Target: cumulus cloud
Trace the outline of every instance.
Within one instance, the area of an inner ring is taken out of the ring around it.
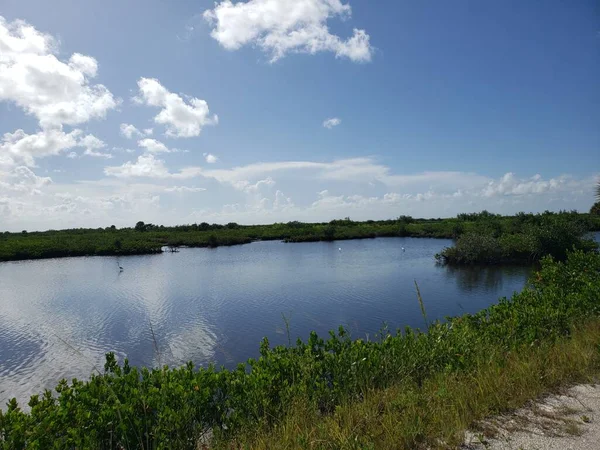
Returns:
[[[331,129],[341,124],[341,119],[334,117],[335,118],[330,118],[325,120],[323,123],[323,127],[328,128],[326,129]]]
[[[267,177],[266,179],[260,180],[253,184],[245,180],[239,181],[232,183],[233,187],[239,190],[243,191],[247,193],[255,193],[259,192],[262,187],[270,187],[276,184],[275,180],[271,177]]]
[[[517,196],[548,193],[568,189],[578,182],[570,177],[564,176],[545,180],[538,174],[528,179],[520,179],[514,173],[508,172],[498,180],[490,181],[485,188],[481,191],[481,195],[485,197],[504,196]]]
[[[215,155],[208,153],[204,153],[203,156],[205,157],[205,161],[210,164],[214,164],[214,163],[218,162],[218,157],[215,156]]]
[[[138,141],[138,146],[144,148],[146,152],[153,153],[168,153],[171,151],[166,145],[161,142],[154,139],[147,138],[142,140]]]
[[[52,36],[45,34],[23,21],[8,22],[0,15],[0,100],[13,102],[27,113],[36,117],[43,128],[58,127],[64,124],[75,125],[87,122],[92,119],[105,117],[106,113],[117,106],[119,102],[106,87],[100,84],[90,84],[90,80],[96,77],[98,69],[97,61],[92,57],[75,53],[66,61],[58,58],[58,44]]]
[[[145,154],[138,157],[136,162],[127,162],[120,166],[113,166],[105,167],[104,171],[105,175],[123,178],[137,177],[160,178],[165,178],[171,176],[163,160],[157,159],[151,154]]]
[[[224,0],[215,4],[215,8],[204,12],[203,17],[212,27],[211,35],[220,45],[229,50],[236,50],[248,44],[254,44],[270,56],[271,63],[290,53],[302,53],[315,54],[319,52],[332,52],[338,57],[344,57],[356,62],[367,62],[371,60],[373,49],[370,44],[370,36],[363,30],[354,28],[352,37],[345,40],[331,33],[327,25],[328,20],[335,18],[346,19],[351,16],[351,7],[340,0],[252,0],[235,2]]]
[[[291,209],[295,206],[291,198],[287,196],[281,191],[277,190],[275,194],[275,199],[273,203],[273,208],[277,210],[286,211]]]
[[[87,135],[79,141],[78,146],[85,148],[84,155],[102,158],[106,159],[110,159],[113,157],[111,153],[99,152],[98,150],[106,147],[106,145],[103,141],[92,135]]]
[[[5,133],[0,143],[0,166],[9,167],[17,165],[24,165],[30,167],[35,167],[35,158],[38,158],[57,155],[78,145],[78,139],[81,134],[81,130],[74,130],[69,133],[65,133],[62,129],[47,129],[34,134],[27,134],[21,128],[12,133]]]
[[[38,176],[30,169],[27,167],[21,166],[7,172],[0,172],[0,193],[5,192],[9,192],[13,197],[15,194],[38,195],[41,193],[40,189],[44,186],[51,184],[53,180],[49,177],[42,177]]]
[[[155,116],[154,121],[167,127],[166,136],[177,138],[192,137],[199,136],[204,126],[215,125],[218,123],[218,115],[210,115],[209,107],[206,101],[193,97],[186,102],[182,97],[177,94],[170,92],[155,79],[142,78],[138,81],[139,95],[133,99],[139,103],[162,108],[158,115]]]
[[[137,136],[138,137],[142,136],[142,134],[134,125],[125,123],[121,123],[120,126],[120,134],[128,139],[131,139]]]
[[[132,139],[138,137],[149,136],[153,134],[153,128],[147,128],[141,131],[134,126],[135,125],[124,123],[120,123],[120,134],[124,137],[128,139]]]

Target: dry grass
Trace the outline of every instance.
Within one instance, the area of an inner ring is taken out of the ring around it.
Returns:
[[[421,386],[405,383],[382,390],[368,392],[362,401],[339,406],[332,414],[324,415],[303,399],[290,406],[288,414],[273,428],[266,428],[240,436],[234,441],[216,443],[216,447],[229,448],[283,449],[394,449],[455,448],[463,443],[465,431],[486,417],[504,413],[521,407],[529,401],[571,383],[587,381],[600,374],[600,319],[594,319],[574,330],[571,337],[552,344],[530,347],[508,354],[491,351],[470,373],[440,375],[424,381]],[[493,427],[480,424],[482,435],[488,437],[494,433]],[[566,422],[564,432],[578,433]]]

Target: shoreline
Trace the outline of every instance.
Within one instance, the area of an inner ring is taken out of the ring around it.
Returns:
[[[183,246],[195,248],[210,248],[248,244],[252,242],[279,240],[288,243],[352,240],[392,237],[451,239],[460,245],[462,237],[477,236],[475,253],[482,250],[493,255],[493,261],[482,254],[473,258],[454,257],[456,252],[443,251],[441,255],[450,262],[455,261],[459,264],[479,262],[489,263],[516,262],[527,264],[549,252],[533,243],[539,236],[547,240],[542,231],[550,226],[561,235],[596,231],[600,229],[600,219],[587,214],[561,212],[557,213],[525,214],[514,216],[500,216],[484,212],[462,218],[434,219],[418,219],[402,216],[394,220],[370,221],[334,220],[328,223],[308,223],[294,222],[244,226],[233,223],[222,225],[206,223],[168,227],[139,222],[135,228],[118,229],[113,226],[105,228],[91,229],[51,230],[42,232],[0,233],[0,262],[87,256],[126,256],[162,253],[164,247],[178,248]],[[570,241],[565,248],[571,248]]]

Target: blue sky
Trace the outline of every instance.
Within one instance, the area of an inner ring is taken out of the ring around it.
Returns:
[[[166,224],[208,222],[268,223],[273,221],[388,218],[404,214],[423,217],[442,217],[484,209],[502,213],[566,209],[588,210],[593,201],[593,185],[600,172],[600,9],[595,2],[366,1],[350,0],[147,1],[3,0],[0,5],[0,149],[0,229],[40,229],[82,226],[130,226],[138,220]]]

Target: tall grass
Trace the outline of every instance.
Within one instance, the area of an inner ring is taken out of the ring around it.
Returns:
[[[323,414],[312,404],[298,399],[291,404],[287,415],[273,427],[265,426],[246,431],[232,439],[218,440],[215,448],[286,449],[413,449],[458,448],[463,442],[465,429],[478,430],[478,422],[490,416],[504,413],[523,406],[526,402],[571,383],[597,381],[600,374],[600,319],[594,318],[573,327],[571,336],[535,346],[525,346],[509,353],[500,351],[478,358],[471,370],[451,373],[439,373],[419,385],[410,380],[397,382],[387,388],[366,390],[362,401],[345,401],[330,414]],[[490,427],[481,427],[482,437],[489,438]]]

